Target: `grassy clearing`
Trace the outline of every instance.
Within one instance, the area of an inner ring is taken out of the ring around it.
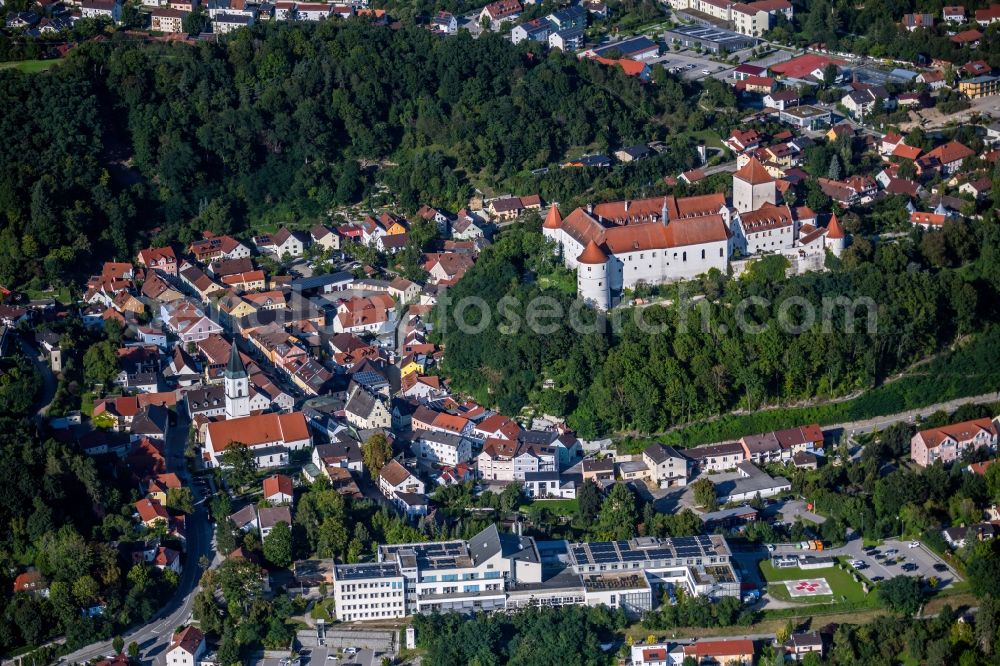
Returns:
[[[810,605],[831,603],[835,601],[845,601],[853,603],[863,602],[866,598],[862,585],[854,580],[850,573],[835,566],[829,568],[814,570],[802,570],[797,567],[785,569],[776,569],[767,559],[760,563],[760,570],[768,584],[768,594],[779,600]],[[818,579],[825,579],[833,591],[832,595],[792,598],[783,582],[813,578]]]
[[[21,72],[28,74],[36,73],[46,71],[61,62],[55,58],[48,60],[29,60],[0,63],[0,69],[16,69]]]

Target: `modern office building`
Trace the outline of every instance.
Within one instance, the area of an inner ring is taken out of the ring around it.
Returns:
[[[688,594],[712,597],[739,596],[740,582],[730,563],[731,552],[724,538],[717,535],[662,539],[643,537],[620,541],[571,544],[565,541],[536,541],[531,537],[501,533],[494,524],[467,541],[435,542],[379,546],[377,563],[335,565],[333,592],[340,620],[361,621],[403,617],[417,613],[454,611],[466,613],[537,606],[598,605],[621,608],[635,615],[654,607],[662,589],[678,587]]]

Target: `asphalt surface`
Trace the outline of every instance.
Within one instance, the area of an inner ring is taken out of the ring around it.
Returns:
[[[23,336],[18,336],[22,352],[32,363],[42,379],[43,384],[41,393],[36,401],[36,418],[40,426],[47,417],[47,412],[56,392],[58,381],[47,363],[43,360],[39,349],[33,344],[27,341]]]
[[[165,654],[174,629],[189,622],[193,601],[202,572],[198,563],[202,556],[210,557],[213,568],[221,561],[214,552],[212,527],[209,521],[208,510],[203,494],[193,480],[184,460],[184,452],[190,423],[184,414],[178,414],[177,425],[170,428],[166,447],[168,470],[174,471],[192,491],[196,506],[196,512],[188,518],[188,526],[185,560],[178,587],[170,601],[155,615],[151,621],[122,635],[127,646],[134,641],[141,647],[141,663],[145,666],[166,666]],[[64,658],[67,663],[85,662],[92,659],[112,654],[113,650],[110,641],[93,644],[69,654]]]

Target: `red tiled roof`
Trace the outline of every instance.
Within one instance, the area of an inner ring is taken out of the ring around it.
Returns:
[[[845,238],[845,233],[835,214],[833,214],[827,226],[827,237],[831,239],[841,239]]]
[[[735,172],[734,176],[752,185],[763,184],[776,181],[759,160],[755,157],[751,157],[749,161],[741,168]]]
[[[147,524],[155,520],[160,519],[164,521],[168,521],[168,515],[165,508],[158,502],[144,497],[135,504],[138,513],[142,522]]]
[[[581,254],[577,258],[577,262],[585,264],[605,264],[609,256],[591,239]]]
[[[304,415],[300,411],[286,414],[269,413],[212,423],[208,427],[208,434],[215,452],[220,453],[232,443],[241,443],[251,447],[276,442],[291,442],[309,439],[309,432]]]
[[[272,497],[279,494],[283,494],[291,497],[293,494],[293,485],[290,477],[280,474],[274,474],[264,479],[263,484],[263,495],[265,499]]]
[[[967,441],[984,431],[992,435],[997,435],[996,430],[990,418],[982,418],[925,430],[919,433],[928,449],[935,448],[949,438],[953,439],[959,442]]]
[[[543,228],[550,229],[559,229],[562,224],[562,218],[557,205],[553,204],[549,209],[543,224]]]

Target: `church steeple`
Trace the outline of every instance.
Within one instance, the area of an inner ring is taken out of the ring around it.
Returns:
[[[240,355],[237,346],[234,341],[231,347],[230,357],[227,364],[224,376],[227,379],[247,378],[247,371]]]
[[[224,373],[225,407],[227,419],[241,418],[250,414],[249,382],[248,375],[237,346],[234,340],[231,349],[231,354]]]

